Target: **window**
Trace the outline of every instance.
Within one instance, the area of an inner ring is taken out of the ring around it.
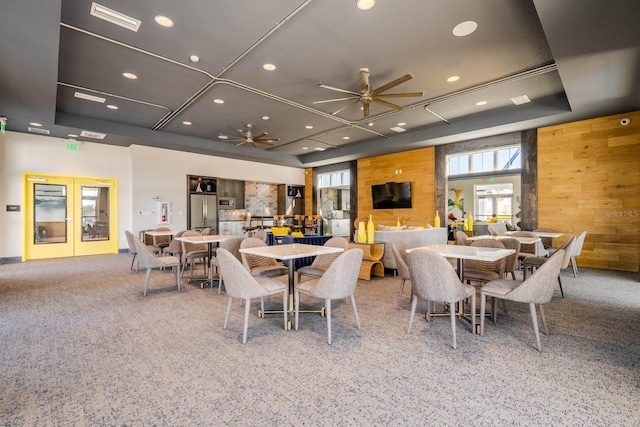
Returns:
[[[521,150],[520,146],[512,146],[510,147],[501,147],[493,150],[477,152],[448,156],[447,161],[448,175],[462,175],[472,173],[478,173],[505,170],[521,169]]]
[[[484,221],[490,221],[493,217],[510,223],[514,223],[513,212],[513,183],[505,183],[503,184],[475,185],[474,190],[476,197],[476,213],[475,218]]]

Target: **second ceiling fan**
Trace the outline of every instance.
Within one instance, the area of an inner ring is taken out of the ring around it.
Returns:
[[[253,124],[246,124],[247,131],[239,130],[238,131],[243,137],[227,137],[227,140],[231,142],[236,142],[236,146],[242,145],[247,143],[254,147],[257,147],[257,144],[262,144],[270,146],[273,146],[275,142],[279,142],[279,138],[273,138],[271,137],[267,138],[268,134],[267,132],[261,132],[257,134],[253,134]]]
[[[352,95],[347,97],[312,102],[315,104],[352,100],[352,102],[332,113],[332,115],[336,115],[346,109],[361,102],[364,116],[366,117],[370,115],[370,104],[373,102],[397,110],[403,110],[402,106],[387,101],[381,98],[419,97],[424,96],[424,92],[383,93],[386,91],[411,79],[415,76],[411,72],[383,85],[376,89],[372,89],[369,79],[370,73],[368,68],[361,68],[359,72],[360,82],[360,93],[356,92],[337,88],[325,85],[321,82],[317,83],[319,87]]]

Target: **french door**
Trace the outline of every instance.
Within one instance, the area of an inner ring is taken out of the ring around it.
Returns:
[[[24,260],[110,253],[118,253],[117,208],[117,181],[113,179],[95,179],[91,178],[25,174],[25,225]]]

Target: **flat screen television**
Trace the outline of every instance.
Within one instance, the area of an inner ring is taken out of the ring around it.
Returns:
[[[372,191],[373,209],[387,209],[410,208],[412,207],[411,191],[411,182],[389,182],[384,184],[372,185]]]

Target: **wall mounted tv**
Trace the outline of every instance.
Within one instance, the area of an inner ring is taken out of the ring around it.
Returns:
[[[387,209],[410,208],[412,207],[411,191],[411,182],[389,182],[384,184],[372,185],[372,191],[373,209]]]

